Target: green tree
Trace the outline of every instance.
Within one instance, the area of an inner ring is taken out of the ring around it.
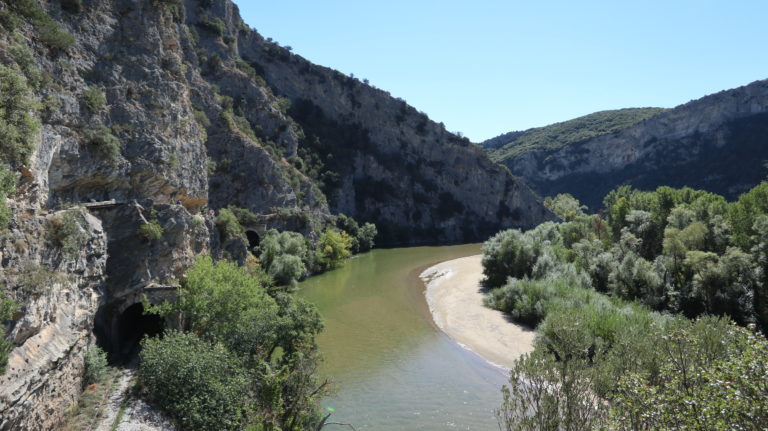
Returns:
[[[327,228],[320,237],[317,244],[316,255],[317,264],[323,270],[333,269],[341,265],[343,261],[351,256],[351,238],[346,232],[333,229]]]
[[[35,138],[40,128],[39,120],[33,114],[38,108],[37,104],[32,97],[32,93],[24,76],[12,68],[0,64],[0,117],[0,160],[13,165],[25,165],[34,149]]]

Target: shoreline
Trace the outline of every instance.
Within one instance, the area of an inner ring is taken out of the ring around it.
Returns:
[[[501,311],[490,309],[483,305],[483,294],[479,283],[482,278],[481,254],[442,262],[428,268],[419,275],[425,286],[425,294],[431,317],[438,328],[461,346],[477,354],[492,364],[510,370],[518,356],[533,350],[534,331],[509,321]]]

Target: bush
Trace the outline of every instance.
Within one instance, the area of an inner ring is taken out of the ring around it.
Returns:
[[[178,422],[182,429],[195,430],[237,430],[241,429],[245,416],[248,398],[249,375],[238,358],[231,354],[221,344],[211,344],[199,339],[194,335],[177,332],[167,332],[163,338],[151,338],[143,340],[140,360],[138,382],[150,402],[154,403]]]
[[[96,113],[102,109],[107,103],[106,97],[103,91],[97,87],[90,87],[83,91],[83,101],[86,106],[92,113]]]
[[[92,384],[102,382],[107,376],[109,371],[106,353],[102,349],[97,346],[91,346],[86,352],[84,360],[84,374],[83,381],[85,386]]]
[[[225,22],[220,18],[216,17],[212,17],[208,15],[203,15],[200,19],[197,24],[198,26],[215,34],[220,37],[224,35],[227,30]]]
[[[244,233],[244,229],[240,224],[238,219],[231,209],[227,208],[222,208],[215,220],[215,224],[219,232],[222,237],[222,241],[226,242],[226,241],[237,238],[241,238]]]
[[[321,270],[328,270],[336,268],[342,264],[344,260],[351,256],[351,237],[345,232],[327,228],[319,238],[316,251],[316,260],[317,264]]]
[[[153,241],[158,240],[163,236],[164,230],[157,220],[152,220],[147,223],[140,226],[139,232],[143,237],[149,241]]]
[[[261,264],[278,285],[292,285],[307,274],[308,247],[305,238],[299,233],[286,231],[280,232],[271,228],[264,236],[259,247]]]
[[[7,196],[14,191],[16,184],[16,175],[10,171],[4,163],[0,162],[0,232],[5,230],[11,220],[12,214],[11,210],[7,204]]]
[[[76,210],[71,210],[51,219],[50,224],[50,234],[52,239],[61,249],[64,254],[70,256],[79,252],[83,247],[87,239],[86,234],[80,223],[82,215]]]
[[[5,339],[5,327],[4,322],[12,319],[13,315],[18,309],[18,305],[10,299],[6,298],[4,290],[5,290],[4,286],[0,286],[0,375],[5,373],[8,357],[11,351],[14,347],[14,344],[6,340]]]
[[[39,120],[31,114],[37,109],[37,105],[33,99],[31,90],[28,86],[26,78],[15,70],[0,64],[0,93],[2,97],[0,101],[0,161],[16,165],[23,165],[27,163],[29,157],[34,149],[35,139],[40,127]]]
[[[85,137],[92,150],[100,157],[114,165],[118,161],[121,154],[121,143],[119,139],[111,133],[111,130],[105,126],[99,126],[95,128],[86,130]]]

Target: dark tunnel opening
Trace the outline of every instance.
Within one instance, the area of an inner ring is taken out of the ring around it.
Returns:
[[[112,335],[108,351],[111,362],[117,365],[129,365],[134,364],[140,350],[140,342],[145,337],[151,337],[161,335],[164,329],[164,319],[156,315],[144,314],[144,307],[142,303],[137,303],[130,306],[113,321],[112,330]]]
[[[258,247],[260,243],[260,238],[258,234],[258,233],[248,230],[250,231],[246,231],[246,235],[249,245],[249,249],[253,249]]]

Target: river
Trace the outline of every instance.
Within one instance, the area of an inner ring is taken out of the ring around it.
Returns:
[[[507,381],[505,372],[458,345],[437,329],[433,323],[424,298],[424,286],[417,276],[427,267],[440,262],[479,253],[480,244],[438,247],[420,247],[376,250],[350,259],[341,268],[309,279],[301,283],[299,295],[317,305],[325,323],[325,330],[317,340],[325,359],[321,372],[336,383],[338,392],[323,402],[323,407],[334,408],[331,420],[352,423],[357,430],[493,430],[498,428],[493,412],[501,403],[500,387]]]

